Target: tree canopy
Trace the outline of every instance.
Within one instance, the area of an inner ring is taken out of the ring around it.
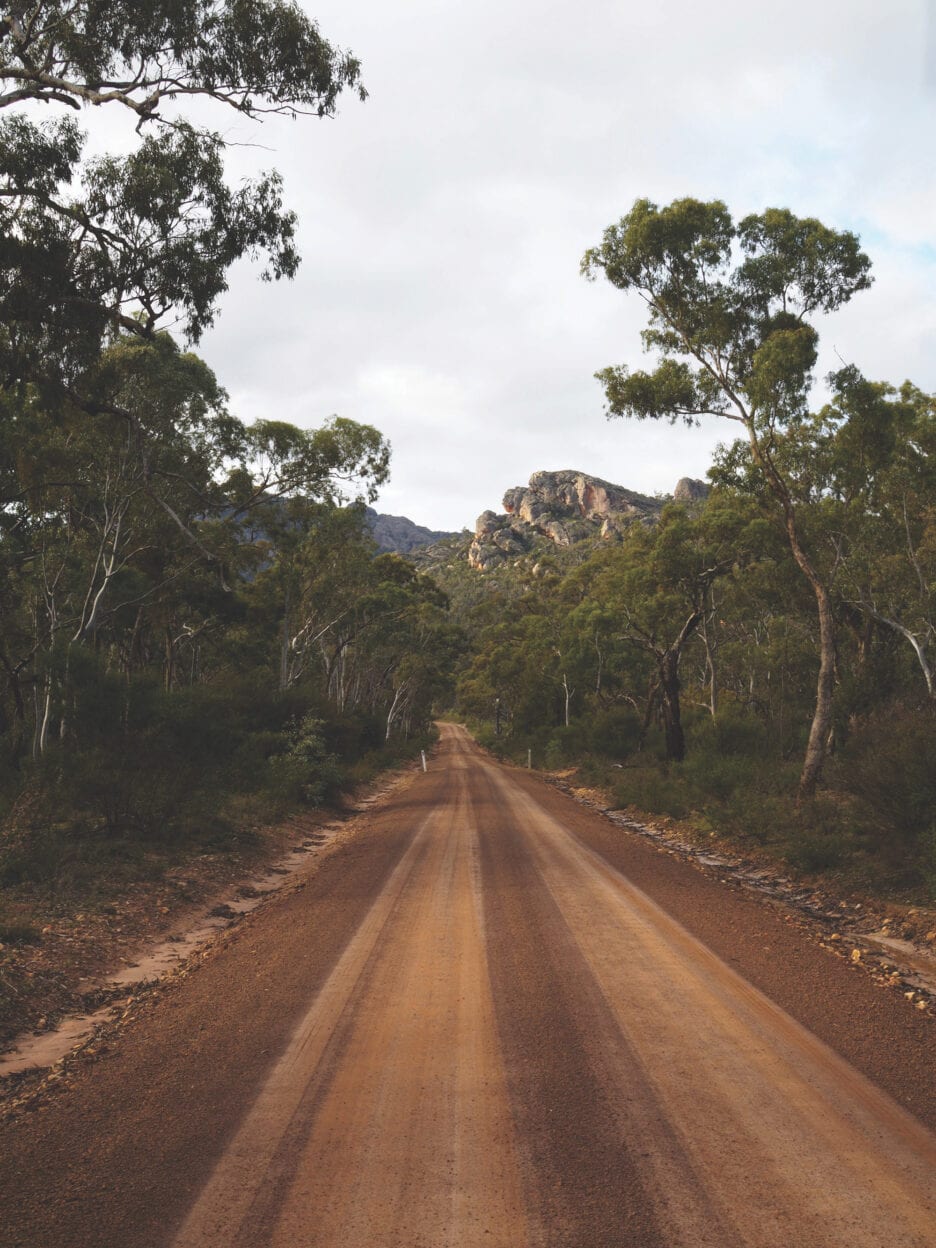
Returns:
[[[267,279],[290,278],[297,270],[296,223],[275,170],[234,185],[226,174],[226,138],[204,120],[220,114],[330,117],[345,90],[364,98],[357,58],[335,47],[292,0],[13,0],[0,8],[0,805],[24,786],[62,823],[74,817],[116,832],[173,825],[177,812],[215,787],[222,804],[239,791],[264,792],[273,804],[320,797],[329,751],[340,739],[345,757],[425,728],[434,695],[446,687],[459,640],[445,618],[445,600],[427,579],[375,553],[362,514],[389,473],[389,446],[377,429],[336,415],[311,431],[269,415],[247,426],[231,409],[221,382],[191,348],[214,320],[234,262],[257,258]],[[83,124],[103,109],[128,121],[120,150],[87,157]],[[226,773],[227,755],[239,752],[239,769]]]
[[[0,382],[7,385],[35,384],[78,400],[76,381],[103,343],[122,333],[151,337],[161,328],[179,325],[193,342],[214,320],[230,266],[241,257],[264,257],[267,278],[292,277],[298,266],[294,215],[284,204],[281,177],[273,170],[233,188],[225,178],[223,137],[185,117],[184,107],[199,98],[256,118],[272,113],[332,115],[345,88],[362,93],[359,61],[331,45],[299,6],[286,0],[160,0],[146,4],[89,0],[37,0],[6,5],[0,23],[0,148]],[[135,119],[139,143],[128,153],[83,160],[85,137],[74,113],[105,106],[128,110]],[[65,115],[45,117],[36,105],[51,105]]]

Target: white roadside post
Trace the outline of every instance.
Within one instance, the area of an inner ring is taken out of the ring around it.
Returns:
[[[530,747],[528,750],[528,769],[532,769],[532,750]]]
[[[422,768],[424,773],[427,772],[427,763],[426,758],[425,751],[421,751]]]

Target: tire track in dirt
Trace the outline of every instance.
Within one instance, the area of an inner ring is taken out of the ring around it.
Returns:
[[[527,775],[490,762],[460,729],[447,725],[432,767],[363,819],[358,834],[326,861],[304,890],[256,911],[188,978],[176,984],[44,1110],[0,1126],[0,1241],[4,1248],[338,1248],[693,1248],[697,1247],[934,1248],[935,1101],[931,1025],[784,926],[780,918],[621,833]]]
[[[619,1100],[633,1117],[636,1106],[645,1106],[643,1139],[651,1141],[652,1190],[670,1245],[738,1242],[771,1248],[797,1243],[833,1248],[839,1245],[925,1245],[933,1241],[936,1224],[936,1140],[920,1124],[743,979],[564,827],[501,771],[484,764],[533,860],[529,873],[543,879],[634,1058],[630,1071],[619,1061],[603,1080],[608,1102]],[[666,1146],[673,1132],[681,1145],[675,1153]]]
[[[443,1248],[481,1241],[505,1248],[527,1241],[490,997],[479,903],[476,830],[461,770],[455,768],[449,801],[434,808],[421,822],[404,855],[308,1011],[174,1243],[174,1248],[253,1248],[260,1244],[283,1248],[307,1241],[321,1248],[427,1245]]]

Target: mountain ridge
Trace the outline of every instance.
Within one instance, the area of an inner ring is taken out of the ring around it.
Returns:
[[[384,553],[392,552],[402,554],[408,554],[423,547],[457,536],[454,532],[432,530],[416,523],[404,516],[396,516],[377,512],[373,507],[365,507],[366,522],[379,549]]]

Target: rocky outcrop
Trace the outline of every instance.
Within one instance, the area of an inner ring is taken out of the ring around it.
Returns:
[[[711,487],[707,483],[697,479],[683,478],[676,485],[673,496],[675,501],[682,503],[691,503],[704,500],[708,496]]]
[[[546,522],[551,515],[560,518],[575,517],[594,522],[614,517],[644,518],[649,514],[658,514],[660,507],[659,501],[580,472],[567,470],[556,472],[543,471],[532,474],[528,487],[517,487],[506,492],[503,502],[506,513],[517,516],[531,524]]]
[[[377,513],[373,508],[367,507],[365,511],[367,522],[376,543],[381,551],[405,554],[417,549],[456,535],[442,531],[432,531],[425,527],[417,524],[407,518]]]
[[[528,553],[546,541],[560,547],[568,547],[589,538],[612,538],[635,522],[652,523],[662,510],[663,502],[581,472],[565,470],[556,472],[541,471],[533,474],[528,485],[509,489],[503,498],[504,513],[484,512],[478,519],[468,555],[471,566],[487,571],[510,558]]]

